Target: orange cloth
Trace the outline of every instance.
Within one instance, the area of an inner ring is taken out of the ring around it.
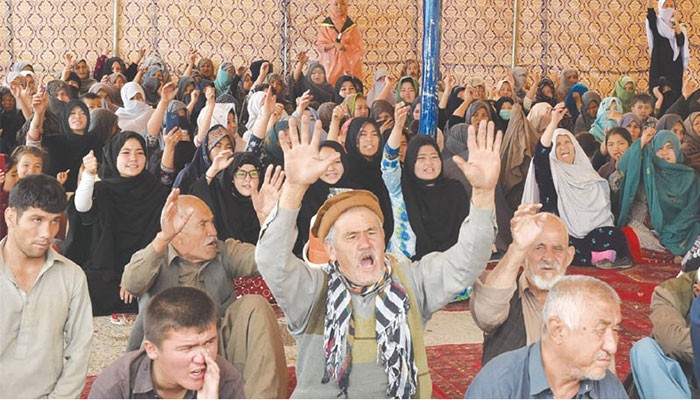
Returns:
[[[317,34],[316,47],[319,54],[319,61],[325,68],[328,82],[334,86],[338,78],[344,74],[355,76],[361,79],[364,77],[362,70],[362,57],[364,50],[364,45],[357,25],[348,17],[341,21],[339,21],[335,18],[328,17],[322,22]],[[346,48],[342,51],[333,48],[326,50],[324,49],[326,45],[338,43],[336,42],[340,34],[340,44]]]

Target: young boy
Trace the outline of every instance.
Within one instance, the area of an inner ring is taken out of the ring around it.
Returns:
[[[244,398],[243,382],[241,376],[234,366],[217,354],[218,348],[217,310],[213,300],[203,291],[193,287],[175,286],[160,292],[149,302],[144,319],[145,338],[142,349],[126,353],[105,369],[95,381],[89,394],[88,398],[113,398],[117,399],[140,398]]]
[[[637,116],[642,121],[642,131],[649,127],[655,128],[658,121],[655,117],[652,116],[654,105],[653,107],[654,101],[652,96],[646,93],[638,93],[633,98],[631,112]]]

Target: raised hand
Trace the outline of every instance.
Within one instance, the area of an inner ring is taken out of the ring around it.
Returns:
[[[179,143],[182,138],[182,135],[179,127],[175,126],[171,131],[166,134],[164,128],[163,131],[164,146],[169,148],[173,150],[178,143]]]
[[[537,214],[542,205],[538,203],[536,204],[522,204],[519,206],[510,222],[511,231],[513,239],[513,245],[522,250],[527,251],[534,245],[542,232],[547,218],[547,214]]]
[[[35,114],[44,114],[47,108],[48,102],[48,93],[44,92],[45,93],[38,93],[33,96],[32,97],[31,105],[33,110],[34,110]]]
[[[393,76],[389,75],[388,74],[385,78],[385,82],[388,87],[393,88],[394,88],[398,81],[398,79]]]
[[[189,59],[190,65],[194,66],[197,58],[198,56],[198,51],[195,49],[191,49],[189,55]]]
[[[297,60],[299,64],[305,65],[308,60],[307,52],[303,51],[298,54],[298,58]]]
[[[396,104],[394,112],[394,121],[395,125],[399,130],[404,128],[407,116],[410,111],[411,105],[407,105],[401,102]]]
[[[564,103],[562,102],[563,103],[559,103],[552,109],[551,114],[552,118],[550,122],[551,125],[558,126],[561,121],[567,113],[567,109]]]
[[[207,105],[214,107],[216,96],[216,92],[214,87],[210,86],[206,86],[204,90],[204,93]]]
[[[276,96],[273,92],[272,88],[270,87],[266,90],[266,94],[263,99],[262,112],[263,114],[266,113],[269,115],[273,114],[275,110],[276,100]]]
[[[263,183],[259,191],[256,185],[252,185],[251,198],[253,205],[261,224],[263,223],[267,216],[278,201],[281,191],[282,185],[284,181],[284,173],[281,166],[274,167],[274,176],[273,173],[273,165],[269,165],[266,170],[266,171]]]
[[[120,299],[126,304],[130,304],[137,297],[132,294],[122,287],[120,287]]]
[[[97,175],[98,171],[98,162],[93,150],[91,150],[87,155],[83,157],[84,172],[89,174],[93,176]]]
[[[335,107],[334,107],[332,115],[332,121],[335,122],[340,123],[340,121],[348,115],[347,107],[345,107],[342,104]]]
[[[310,92],[310,90],[306,90],[301,96],[296,99],[297,105],[297,110],[300,114],[308,107],[310,103],[313,99],[313,97]]]
[[[173,82],[169,82],[164,85],[163,86],[161,90],[161,101],[164,101],[166,105],[167,104],[168,104],[176,97],[177,93],[177,87],[175,83]]]
[[[206,365],[206,370],[203,382],[203,385],[201,389],[197,391],[197,399],[219,399],[219,391],[220,371],[218,365],[205,348],[200,348],[201,354],[204,358]]]
[[[451,90],[455,85],[455,80],[453,76],[448,72],[444,74],[443,81],[443,87],[444,91],[449,93]]]
[[[695,82],[690,76],[686,76],[686,77],[683,83],[682,90],[682,94],[685,99],[688,100],[693,93],[698,89],[698,85]]]
[[[233,156],[233,150],[223,150],[216,155],[211,165],[207,170],[205,175],[208,180],[212,180],[219,172],[230,166],[233,161],[232,154]]]
[[[645,128],[641,135],[640,140],[640,144],[641,148],[645,148],[643,147],[648,144],[653,138],[656,132],[656,129],[652,127],[648,127],[646,128]]]
[[[322,129],[322,125],[320,121],[315,122],[312,139],[309,141],[309,129],[310,117],[303,115],[300,129],[298,120],[295,118],[290,118],[288,131],[281,134],[280,141],[281,146],[284,153],[286,179],[289,184],[301,186],[308,186],[316,182],[332,163],[336,161],[340,158],[340,154],[334,152],[333,155],[323,158],[319,155],[319,146]],[[291,141],[291,146],[287,143]]]
[[[199,89],[195,89],[190,93],[191,98],[190,102],[194,104],[197,103],[198,100],[201,92]]]
[[[67,170],[57,173],[56,178],[58,181],[62,186],[65,185],[66,180],[67,181],[70,170],[69,168],[68,170]]]
[[[487,122],[482,120],[477,131],[473,126],[469,126],[467,142],[468,146],[468,162],[458,156],[453,156],[454,161],[473,187],[472,203],[479,208],[491,208],[493,205],[493,194],[500,172],[500,148],[502,140],[502,132],[496,132],[494,121]],[[478,204],[477,203],[477,193],[480,193]]]
[[[161,231],[158,237],[163,240],[169,243],[177,234],[181,232],[187,222],[195,211],[190,209],[185,215],[179,215],[179,209],[178,202],[180,191],[178,188],[172,190],[165,202],[161,215]]]

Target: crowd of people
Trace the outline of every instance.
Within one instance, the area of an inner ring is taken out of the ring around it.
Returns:
[[[419,135],[421,61],[408,57],[400,71],[376,70],[368,91],[361,78],[363,43],[358,27],[347,14],[347,0],[331,0],[316,43],[318,63],[301,51],[290,77],[276,73],[272,63],[261,59],[239,68],[226,60],[219,64],[193,50],[180,77],[161,57],[140,52],[134,63],[102,54],[91,69],[88,60],[68,54],[59,77],[38,77],[29,61],[15,61],[0,87],[0,207],[6,216],[0,222],[0,299],[0,377],[0,397],[77,397],[84,385],[92,333],[92,316],[137,314],[126,353],[99,376],[89,396],[95,398],[286,397],[288,384],[284,348],[274,311],[266,299],[255,295],[235,296],[232,280],[261,274],[283,312],[298,349],[295,397],[430,397],[432,388],[422,330],[432,314],[451,301],[469,297],[473,320],[484,331],[483,366],[465,396],[475,398],[550,396],[623,398],[629,394],[613,374],[621,314],[619,297],[610,286],[594,278],[565,276],[569,265],[622,270],[656,254],[671,253],[684,274],[658,287],[652,300],[653,334],[632,348],[633,389],[644,398],[672,393],[688,397],[696,393],[691,335],[700,264],[700,91],[692,80],[683,78],[689,55],[687,32],[677,17],[674,0],[649,1],[646,19],[651,57],[649,87],[642,88],[629,76],[621,76],[609,94],[587,85],[586,72],[570,68],[548,72],[517,66],[490,88],[480,76],[461,84],[445,72],[440,81],[437,126],[430,135]],[[489,260],[499,260],[493,269],[484,271]]]

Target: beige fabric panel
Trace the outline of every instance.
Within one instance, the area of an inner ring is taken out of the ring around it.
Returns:
[[[646,88],[649,58],[644,27],[646,1],[640,0],[520,0],[517,63],[528,67],[542,66],[557,73],[562,67],[573,66],[583,71],[582,80],[605,95],[609,92],[618,76],[630,75]],[[205,2],[186,0],[120,0],[120,33],[118,41],[120,54],[127,60],[135,58],[140,47],[160,54],[178,74],[184,70],[190,48],[195,48],[218,64],[225,60],[241,65],[248,65],[255,59],[269,59],[281,70],[280,50],[283,41],[280,29],[282,19],[278,1],[262,2],[255,0],[209,0]],[[5,0],[0,3],[0,15],[3,21],[0,31],[0,77],[4,77],[12,61],[31,60],[42,81],[46,82],[60,72],[67,50],[87,59],[91,69],[99,52],[112,46],[113,0],[62,1]],[[459,83],[466,83],[471,77],[482,77],[491,85],[505,76],[510,68],[513,8],[512,1],[480,0],[465,2],[443,0],[441,65],[456,76]],[[357,23],[365,39],[364,79],[368,84],[375,69],[384,68],[397,76],[404,60],[420,55],[422,36],[422,0],[375,1],[358,0],[351,2],[349,14]],[[317,26],[327,16],[326,3],[289,1],[289,72],[293,69],[298,52],[306,50],[312,60],[317,58],[314,46]],[[681,1],[680,14],[690,30],[691,56],[690,74],[699,82],[700,8],[694,7],[692,1]]]

